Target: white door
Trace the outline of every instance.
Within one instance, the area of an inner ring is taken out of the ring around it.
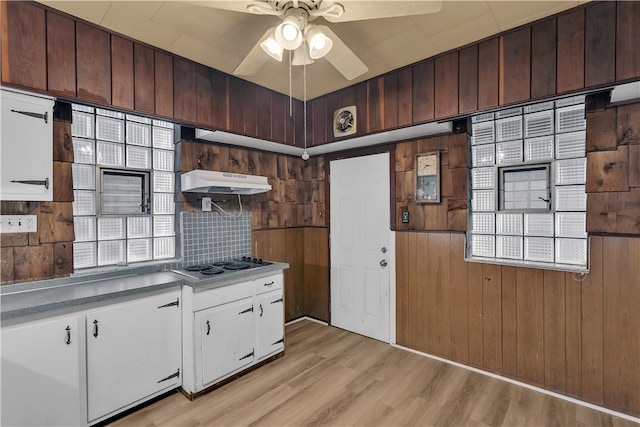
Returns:
[[[331,222],[330,226],[331,258],[331,324],[335,326],[389,343],[389,310],[390,306],[389,297],[390,269],[386,265],[393,255],[390,251],[390,212],[389,153],[332,161],[330,165],[330,184]]]

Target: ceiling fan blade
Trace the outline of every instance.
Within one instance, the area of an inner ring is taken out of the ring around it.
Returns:
[[[270,57],[262,48],[260,44],[263,41],[272,33],[275,27],[273,27],[268,29],[236,68],[233,73],[234,75],[249,76],[256,74],[259,70],[267,61]]]
[[[352,80],[364,74],[369,71],[368,67],[357,56],[331,29],[325,26],[321,26],[324,33],[333,40],[333,45],[330,51],[324,57],[348,80]]]
[[[416,15],[436,13],[440,11],[442,4],[442,0],[416,1],[408,1],[396,0],[398,1],[380,0],[363,1],[357,0],[341,0],[338,2],[344,5],[344,12],[341,16],[327,15],[322,15],[328,22],[343,22],[374,19]],[[325,1],[322,6],[325,7]]]

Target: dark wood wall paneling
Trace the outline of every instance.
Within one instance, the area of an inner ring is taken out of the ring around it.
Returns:
[[[500,37],[500,74],[499,101],[501,105],[510,104],[524,101],[530,99],[531,71],[531,27],[526,27],[519,30],[508,33]]]
[[[114,107],[132,110],[134,109],[134,66],[133,43],[129,40],[112,35],[111,38],[111,56],[112,104]]]
[[[464,262],[464,235],[448,233],[398,232],[397,237],[397,340],[399,344],[446,358],[636,416],[640,415],[640,329],[632,326],[640,323],[640,239],[624,237],[592,237],[592,263],[590,273],[580,282],[569,273]]]
[[[467,148],[467,137],[466,133],[428,138],[396,144],[395,153],[395,221],[397,230],[430,230],[465,231],[467,218],[467,191],[466,178],[468,171]],[[415,155],[434,151],[439,151],[441,155],[441,204],[416,204],[415,199]],[[401,223],[401,212],[406,209],[410,214],[410,223]]]
[[[47,77],[48,91],[53,94],[72,98],[76,97],[76,62],[75,49],[69,49],[68,46],[75,46],[75,22],[71,19],[48,11],[46,15],[47,23]]]
[[[590,103],[591,108],[587,115],[587,190],[588,194],[587,231],[594,233],[604,233],[623,234],[640,236],[640,163],[640,103],[615,107],[605,108],[604,99],[594,97]]]
[[[106,76],[111,76],[111,38],[109,33],[87,24],[76,22],[76,66],[77,96],[80,100],[101,105],[111,105],[112,97],[112,80]]]
[[[155,62],[153,49],[135,42],[134,47],[134,109],[142,113],[151,114],[155,113],[155,93],[154,89],[155,83]]]

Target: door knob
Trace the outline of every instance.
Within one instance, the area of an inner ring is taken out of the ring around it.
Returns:
[[[382,253],[386,253],[387,252],[387,248],[383,246],[382,248],[381,246],[381,251]]]
[[[381,265],[379,266],[385,267],[387,266],[387,262],[384,258],[383,260],[381,260],[379,264]]]

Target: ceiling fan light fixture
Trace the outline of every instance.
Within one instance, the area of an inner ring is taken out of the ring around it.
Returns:
[[[272,34],[260,43],[260,45],[265,52],[274,59],[281,62],[283,57],[283,50],[282,46],[278,43],[273,34]]]
[[[290,15],[284,19],[284,21],[275,28],[275,38],[282,48],[289,50],[294,50],[300,46],[303,38],[301,26],[298,17],[294,15]]]
[[[294,50],[292,56],[291,65],[295,66],[308,65],[314,63],[314,59],[310,57],[308,50],[304,46],[300,46],[300,47]]]
[[[309,26],[306,31],[306,37],[309,47],[309,56],[313,59],[319,59],[326,55],[331,49],[333,45],[333,41],[326,34],[323,30],[323,26],[317,26]]]

